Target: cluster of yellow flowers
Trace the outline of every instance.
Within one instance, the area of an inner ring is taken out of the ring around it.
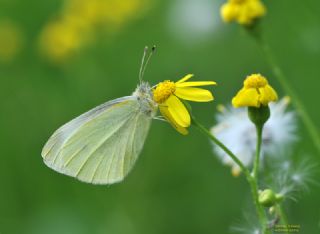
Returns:
[[[15,58],[21,49],[23,42],[23,36],[21,31],[19,27],[14,23],[10,20],[5,19],[0,21],[0,62],[1,62],[5,63],[10,62]]]
[[[94,38],[95,33],[100,29],[110,32],[115,32],[127,22],[141,13],[146,7],[146,0],[89,0],[66,0],[60,15],[57,19],[50,21],[44,28],[40,36],[40,46],[41,52],[54,62],[59,63],[63,62],[75,53]]]
[[[235,21],[243,25],[248,25],[252,24],[254,20],[261,17],[265,15],[266,11],[265,7],[261,1],[259,0],[228,0],[228,2],[224,4],[221,8],[221,13],[222,19],[226,22],[230,22]]]
[[[190,114],[188,110],[180,99],[198,102],[208,102],[214,100],[212,93],[207,90],[195,87],[199,86],[216,85],[216,82],[212,81],[207,81],[187,82],[194,75],[188,74],[177,82],[173,82],[168,80],[159,83],[153,90],[153,97],[155,102],[158,103],[160,111],[167,121],[179,132],[184,135],[188,134],[187,128],[191,125],[191,121]],[[245,79],[244,86],[233,99],[232,103],[234,107],[254,107],[258,108],[261,106],[266,106],[271,102],[278,100],[277,94],[273,88],[268,83],[266,78],[259,74],[252,74]]]

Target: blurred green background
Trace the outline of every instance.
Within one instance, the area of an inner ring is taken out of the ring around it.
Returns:
[[[177,80],[188,73],[194,73],[197,80],[215,80],[219,85],[213,88],[216,102],[192,105],[195,115],[208,127],[213,125],[217,103],[228,103],[239,88],[245,76],[255,72],[263,73],[277,89],[281,97],[285,95],[278,84],[255,42],[236,24],[224,25],[219,16],[219,8],[224,1],[208,0],[141,0],[105,1],[105,6],[89,9],[82,0],[29,0],[0,0],[0,135],[1,143],[0,170],[0,233],[55,234],[117,233],[124,234],[229,233],[230,226],[240,221],[251,201],[248,186],[243,178],[232,178],[229,168],[223,166],[212,153],[210,142],[193,128],[187,137],[181,136],[168,125],[159,121],[154,121],[143,151],[134,169],[123,183],[110,186],[94,186],[57,173],[45,166],[40,155],[42,147],[52,133],[65,122],[105,101],[130,94],[136,88],[142,52],[145,45],[157,45],[158,49],[146,72],[145,79],[152,84],[167,79]],[[320,61],[320,2],[315,0],[281,0],[277,1],[264,1],[269,12],[262,22],[263,32],[277,59],[320,130],[320,111],[318,102]],[[320,188],[315,186],[296,203],[292,203],[287,209],[290,223],[301,225],[301,233],[307,234],[320,233]],[[295,161],[308,157],[317,162],[320,158],[302,124],[298,131],[300,142],[295,147]]]

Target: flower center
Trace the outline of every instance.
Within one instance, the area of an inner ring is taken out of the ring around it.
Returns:
[[[268,83],[266,79],[262,75],[258,74],[254,74],[249,76],[248,76],[244,82],[244,87],[247,88],[258,88],[265,87]]]
[[[160,104],[166,101],[175,91],[176,90],[175,83],[168,80],[167,81],[161,82],[159,83],[153,91],[153,98],[156,103]]]

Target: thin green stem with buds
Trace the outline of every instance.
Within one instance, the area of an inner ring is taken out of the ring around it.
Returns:
[[[259,176],[259,172],[260,160],[261,151],[262,135],[263,125],[256,125],[257,140],[256,147],[256,153],[254,161],[253,169],[252,174],[252,186],[253,190],[252,193],[256,193],[256,197],[260,196],[259,195],[258,192]],[[263,229],[265,233],[268,233],[267,226],[267,220],[265,212],[258,200],[257,201],[255,201],[259,204],[257,205],[256,206],[259,211],[259,213],[263,213]]]
[[[192,116],[191,115],[192,121],[192,125],[196,127],[199,131],[205,135],[223,150],[226,154],[230,156],[233,160],[240,168],[245,175],[248,182],[251,188],[251,191],[253,199],[257,212],[259,220],[262,226],[263,232],[264,234],[271,233],[267,229],[267,219],[266,214],[263,208],[259,203],[258,186],[257,181],[254,176],[251,175],[249,170],[248,169],[231,150],[227,147],[213,135],[201,124]]]

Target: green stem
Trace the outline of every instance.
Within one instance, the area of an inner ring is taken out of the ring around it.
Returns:
[[[251,176],[250,172],[238,158],[235,154],[234,154],[220,141],[213,135],[201,124],[192,116],[191,115],[192,120],[192,124],[202,133],[208,137],[216,144],[227,154],[231,157],[236,164],[240,167],[242,171],[245,175],[248,182],[251,188],[251,192],[253,197],[253,199],[257,212],[259,220],[262,226],[263,232],[264,234],[269,233],[271,233],[267,229],[267,218],[265,213],[262,207],[259,203],[258,196],[259,198],[258,191],[258,187],[256,179],[252,176]]]
[[[192,124],[199,130],[208,137],[216,144],[226,153],[231,157],[236,164],[240,167],[242,171],[247,177],[251,177],[250,172],[238,158],[238,157],[231,152],[225,145],[214,136],[211,134],[209,130],[208,130],[202,125],[192,116]]]
[[[269,64],[276,78],[283,88],[285,92],[289,95],[296,110],[300,116],[309,134],[312,139],[314,144],[320,154],[320,136],[316,126],[306,110],[302,102],[299,97],[291,86],[289,81],[282,71],[280,67],[278,66],[269,46],[262,38],[259,29],[253,29],[249,31],[257,43],[261,48],[266,60]]]
[[[258,200],[258,183],[259,179],[258,178],[259,174],[260,158],[261,153],[262,133],[263,125],[258,126],[257,124],[256,126],[257,141],[256,146],[256,153],[253,167],[252,178],[252,183],[251,187],[253,188],[252,191],[252,192],[254,195],[256,200],[254,201],[258,204],[256,206],[258,210],[258,214],[260,215],[260,219],[264,220],[263,221],[263,229],[266,233],[267,232],[266,228],[267,224],[267,219],[264,211]]]
[[[263,126],[256,126],[257,139],[256,148],[256,152],[254,164],[253,171],[253,177],[256,181],[258,184],[258,173],[260,162],[261,149],[262,137],[262,132]]]
[[[281,223],[285,225],[288,225],[288,221],[285,213],[283,210],[282,206],[279,204],[278,203],[277,208],[278,214],[280,218]]]
[[[267,218],[265,212],[263,208],[260,204],[258,199],[259,199],[258,189],[258,185],[256,180],[251,176],[249,177],[251,178],[247,178],[248,183],[250,184],[251,190],[252,195],[256,209],[260,223],[261,223],[263,232],[265,234],[270,232],[267,229]]]

